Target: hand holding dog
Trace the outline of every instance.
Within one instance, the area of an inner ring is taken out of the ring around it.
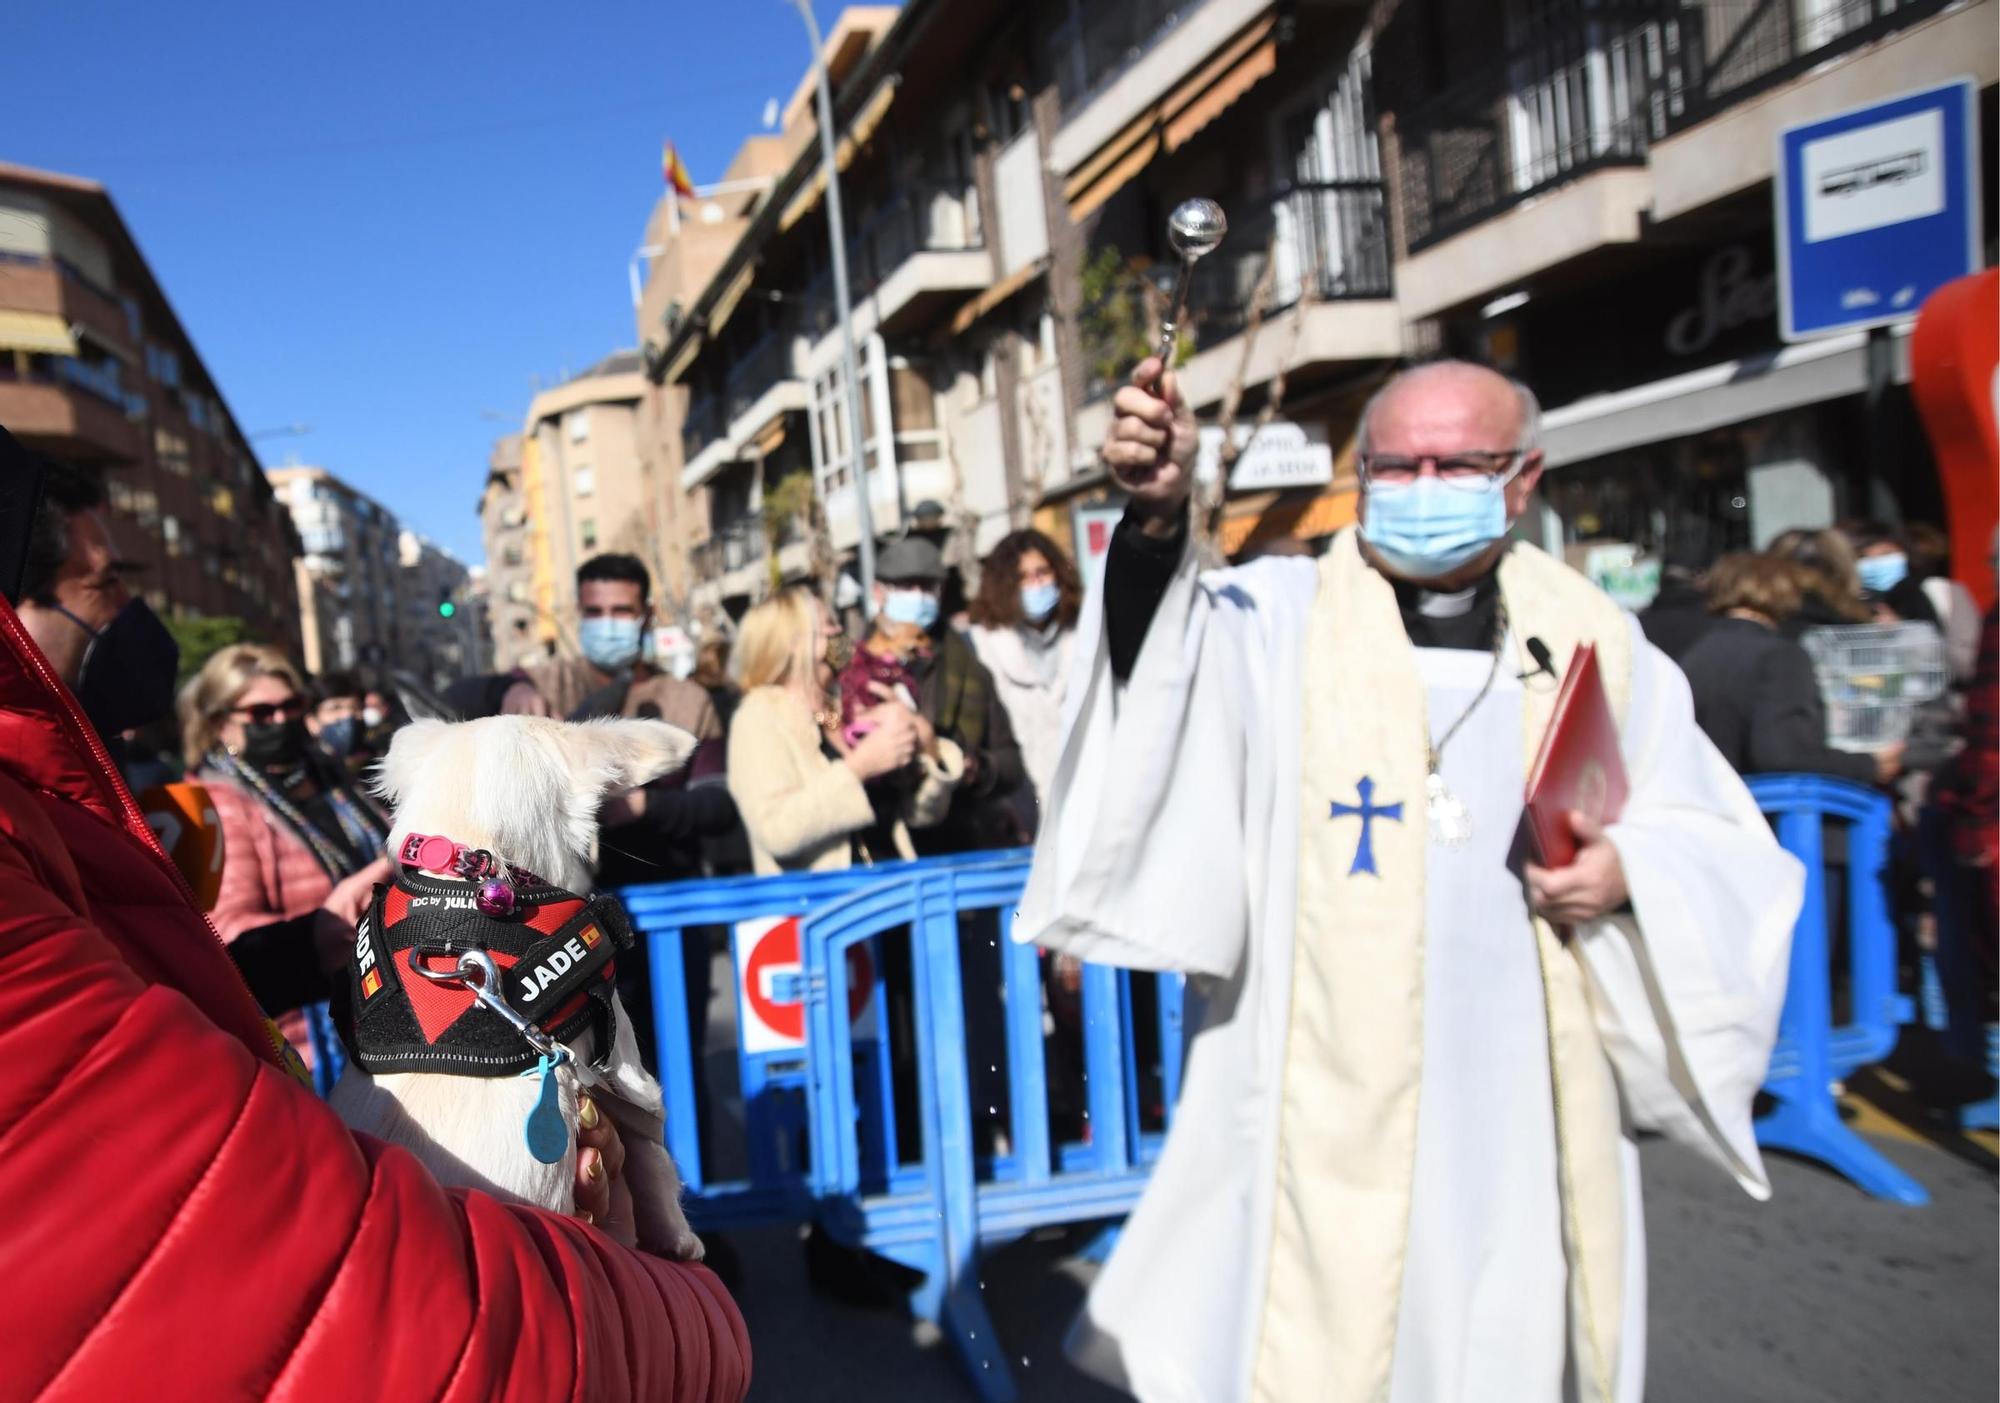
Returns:
[[[846,753],[845,762],[864,782],[897,772],[909,764],[919,750],[920,736],[913,712],[899,703],[885,703],[869,710],[859,719],[873,727]]]
[[[577,1216],[599,1228],[623,1246],[636,1247],[636,1219],[630,1189],[623,1176],[625,1149],[614,1122],[599,1111],[593,1099],[586,1095],[579,1098],[574,1198]]]

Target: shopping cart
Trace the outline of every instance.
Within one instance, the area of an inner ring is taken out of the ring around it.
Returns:
[[[1826,705],[1829,745],[1847,752],[1875,753],[1907,739],[1916,710],[1944,694],[1949,676],[1940,631],[1925,622],[1811,628],[1800,639],[1814,663],[1818,684]]]

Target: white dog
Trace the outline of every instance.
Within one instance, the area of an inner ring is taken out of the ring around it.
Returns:
[[[575,724],[511,714],[460,723],[418,720],[398,732],[376,778],[375,788],[394,808],[392,859],[410,834],[442,835],[575,894],[588,893],[597,853],[597,814],[605,798],[670,772],[685,762],[695,743],[687,733],[657,720],[601,720]],[[564,1213],[572,1212],[580,1063],[590,1064],[601,1052],[588,1029],[568,1043],[577,1056],[554,1074],[569,1147],[556,1164],[541,1163],[527,1150],[522,1131],[542,1084],[536,1075],[484,1077],[417,1071],[371,1075],[350,1064],[332,1094],[331,1105],[352,1128],[413,1150],[443,1184],[471,1187]],[[613,994],[613,1045],[608,1064],[588,1092],[620,1130],[640,1247],[684,1260],[700,1260],[703,1248],[680,1210],[680,1178],[663,1145],[662,1088],[642,1067],[629,1019]]]

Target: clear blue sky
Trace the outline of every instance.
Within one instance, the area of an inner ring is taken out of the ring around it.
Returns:
[[[211,0],[192,6],[133,0],[13,4],[0,24],[0,159],[97,179],[107,186],[245,432],[303,421],[311,434],[256,443],[267,466],[291,456],[331,468],[471,563],[481,559],[475,506],[492,438],[517,427],[535,389],[636,339],[625,268],[661,189],[660,142],[675,140],[697,183],[716,179],[744,136],[759,129],[767,98],[787,99],[810,57],[803,26],[788,0],[601,0],[280,4]],[[839,0],[814,0],[823,26],[844,8]]]

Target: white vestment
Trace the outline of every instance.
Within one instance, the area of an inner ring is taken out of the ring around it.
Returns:
[[[1303,670],[1318,572],[1311,561],[1280,558],[1198,579],[1186,561],[1163,599],[1130,682],[1114,696],[1097,600],[1084,610],[1060,761],[1015,935],[1104,962],[1189,973],[1189,1051],[1177,1121],[1149,1188],[1094,1289],[1071,1344],[1080,1365],[1151,1403],[1216,1403],[1250,1396],[1270,1258],[1298,887]],[[1521,810],[1521,684],[1507,663],[1493,693],[1444,750],[1443,774],[1472,812],[1475,833],[1463,849],[1432,847],[1425,880],[1423,1087],[1389,1398],[1395,1403],[1561,1399],[1569,1352],[1543,992],[1523,892],[1505,865]],[[1767,1193],[1748,1118],[1782,1003],[1785,954],[1801,881],[1737,778],[1694,724],[1685,680],[1633,625],[1631,694],[1621,739],[1633,792],[1611,836],[1622,856],[1637,921],[1598,921],[1576,931],[1597,1029],[1627,1129],[1661,1130],[1706,1153],[1760,1198]],[[1623,1145],[1625,1324],[1614,1393],[1637,1399],[1643,1382],[1643,1265],[1636,1154]],[[1420,650],[1434,736],[1441,736],[1479,687],[1491,655]],[[1420,795],[1398,821],[1424,822]]]

